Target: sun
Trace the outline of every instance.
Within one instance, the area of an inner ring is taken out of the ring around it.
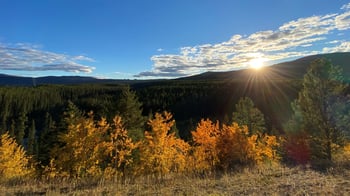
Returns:
[[[266,61],[262,58],[258,58],[251,60],[249,63],[249,67],[256,70],[260,70],[263,66],[264,68],[264,61]]]

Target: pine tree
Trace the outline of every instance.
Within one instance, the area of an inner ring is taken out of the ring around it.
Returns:
[[[140,140],[143,136],[143,129],[146,119],[142,115],[142,103],[140,102],[139,101],[135,92],[131,90],[129,86],[128,86],[123,89],[121,93],[121,97],[117,105],[117,112],[122,118],[124,122],[124,126],[128,131],[130,137],[135,141]]]
[[[7,123],[6,118],[7,117],[3,116],[1,122],[0,130],[0,134],[1,136],[4,132],[5,133],[6,130],[8,130],[7,127]]]
[[[64,130],[70,125],[75,124],[83,117],[83,113],[72,101],[68,101],[66,109],[64,112],[63,116],[63,120],[61,123],[60,128]]]
[[[28,120],[25,112],[21,112],[19,117],[16,122],[15,134],[17,143],[20,145],[24,144],[23,143],[23,138],[24,140],[26,126],[27,120]]]
[[[50,114],[48,112],[45,114],[45,118],[43,127],[40,133],[39,134],[38,140],[35,145],[35,148],[37,148],[37,154],[38,152],[37,159],[44,165],[45,165],[49,164],[50,158],[50,151],[57,142],[58,138],[57,137],[57,133],[54,131],[56,130],[55,123],[52,118]]]
[[[36,154],[35,149],[36,137],[35,137],[36,135],[36,131],[35,122],[36,121],[32,120],[31,127],[29,130],[28,134],[27,143],[27,153],[31,155],[32,155]]]
[[[241,126],[242,126],[246,125],[251,134],[262,133],[266,132],[265,122],[263,113],[257,108],[255,107],[253,102],[250,98],[246,97],[240,99],[238,103],[236,105],[236,110],[233,114],[232,121],[237,123]]]
[[[16,127],[14,119],[12,119],[11,122],[9,133],[10,137],[15,137],[15,125]]]
[[[290,162],[297,164],[301,164],[304,165],[308,164],[311,160],[311,155],[309,141],[308,133],[303,129],[303,116],[299,105],[297,99],[291,103],[293,113],[291,117],[283,126],[285,133],[285,142],[283,143],[284,147],[285,158]]]
[[[327,61],[322,59],[320,59],[313,62],[304,77],[303,82],[303,87],[299,94],[298,102],[303,118],[303,128],[310,136],[313,159],[319,161],[319,160],[332,161],[332,155],[337,146],[342,145],[344,137],[344,133],[337,125],[338,119],[342,117],[342,115],[338,116],[335,105],[337,104],[341,104],[344,97],[344,91],[347,87],[344,83],[341,71],[338,67],[334,66]],[[349,117],[346,121],[350,123]]]

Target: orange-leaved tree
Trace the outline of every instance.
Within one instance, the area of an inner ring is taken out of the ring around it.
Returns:
[[[217,168],[221,168],[226,170],[233,168],[237,165],[254,165],[263,163],[267,161],[272,162],[276,162],[280,159],[277,153],[277,148],[279,144],[276,137],[265,134],[255,134],[251,135],[247,127],[248,126],[241,126],[236,123],[229,125],[222,125],[221,129],[218,122],[214,123],[208,119],[204,120],[202,119],[195,130],[192,134],[194,144],[193,151],[193,166],[195,171],[203,171]]]
[[[30,164],[30,157],[26,155],[26,153],[22,146],[18,145],[15,139],[11,137],[8,133],[4,133],[6,134],[1,135],[0,144],[0,174],[2,177],[2,179],[9,180],[9,179],[25,177],[34,174],[34,169]]]
[[[202,119],[198,124],[196,130],[191,132],[194,144],[193,155],[193,166],[195,170],[200,171],[209,170],[213,169],[219,160],[216,145],[220,130],[219,129],[219,122],[213,123],[211,120],[207,119],[206,120]]]
[[[139,148],[140,152],[140,171],[146,174],[152,174],[158,177],[162,177],[166,174],[170,172],[180,172],[186,170],[186,160],[189,148],[189,144],[188,144],[181,139],[175,137],[175,133],[170,133],[171,128],[175,122],[172,118],[171,113],[168,112],[156,113],[153,119],[148,120],[148,124],[152,131],[145,131],[145,137],[141,144]]]
[[[251,152],[252,148],[254,144],[250,143],[249,136],[249,132],[247,126],[240,127],[237,123],[233,123],[233,124],[228,126],[224,124],[217,141],[217,145],[216,145],[219,157],[220,165],[222,168],[227,169],[231,168],[235,165],[240,164],[246,164],[250,163],[253,158],[253,154]]]

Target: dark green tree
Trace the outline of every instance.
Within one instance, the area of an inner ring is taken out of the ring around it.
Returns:
[[[9,128],[9,133],[10,137],[14,138],[15,136],[15,122],[13,118],[11,121],[10,130]]]
[[[21,112],[17,120],[16,121],[15,132],[15,136],[16,140],[19,145],[23,145],[23,139],[25,135],[25,130],[27,125],[26,124],[28,120],[28,119],[25,112]]]
[[[232,121],[237,123],[241,126],[245,125],[247,126],[250,133],[251,134],[259,133],[263,133],[266,132],[265,121],[263,113],[257,108],[255,107],[253,102],[250,98],[246,97],[242,98],[241,98],[235,106],[236,108],[234,113],[233,111]]]
[[[0,131],[0,135],[4,134],[7,130],[8,132],[7,128],[7,125],[6,118],[7,117],[3,116],[1,122]]]
[[[139,101],[137,96],[135,92],[131,90],[129,86],[127,86],[121,91],[121,96],[117,104],[117,113],[121,116],[124,123],[124,127],[128,130],[129,135],[134,141],[137,140],[141,139],[143,136],[143,131],[146,120],[146,119],[142,114],[142,103]]]
[[[336,110],[344,104],[344,94],[346,87],[345,83],[343,81],[342,72],[340,68],[323,59],[319,59],[313,62],[312,62],[307,72],[304,76],[302,89],[299,93],[299,96],[297,101],[302,115],[303,129],[309,134],[313,160],[320,162],[324,161],[328,162],[332,162],[332,155],[336,146],[342,145],[344,138],[344,134],[340,127],[336,124],[339,124],[339,118],[345,117]],[[347,119],[342,119],[344,121],[349,125],[350,121],[348,117]]]
[[[303,130],[302,126],[303,122],[303,118],[300,107],[297,100],[295,100],[291,103],[291,107],[293,111],[293,113],[291,117],[283,126],[284,131],[288,134],[296,134],[302,131]]]
[[[63,118],[61,124],[61,129],[66,130],[69,124],[75,124],[83,117],[83,113],[72,101],[68,101],[66,108],[63,114]]]
[[[27,143],[27,151],[29,155],[33,155],[36,154],[35,150],[36,136],[35,138],[36,134],[36,129],[35,122],[36,121],[32,120],[31,127],[29,130],[28,134]]]
[[[55,143],[57,143],[57,134],[55,124],[53,120],[51,115],[47,112],[45,115],[45,118],[42,130],[41,131],[38,138],[39,138],[37,147],[38,149],[38,159],[41,163],[45,165],[49,163],[49,153]]]

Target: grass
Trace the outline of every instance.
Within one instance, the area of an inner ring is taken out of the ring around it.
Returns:
[[[170,175],[161,180],[157,180],[150,177],[139,177],[135,179],[129,178],[122,181],[117,179],[111,180],[90,180],[70,181],[66,180],[48,181],[28,181],[12,183],[4,183],[0,185],[1,195],[350,195],[350,170],[346,169],[332,169],[326,172],[319,172],[306,168],[291,168],[280,166],[272,168],[271,167],[248,169],[243,169],[242,171],[219,174],[210,174],[204,176],[184,175]]]

